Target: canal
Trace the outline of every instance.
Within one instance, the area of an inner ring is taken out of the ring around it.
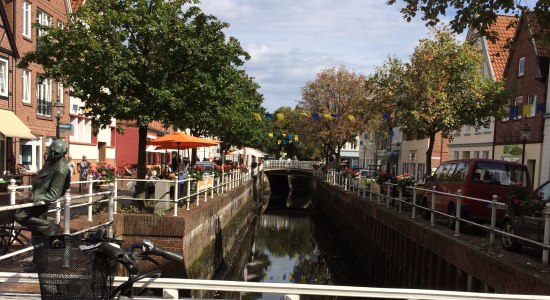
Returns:
[[[350,257],[328,222],[327,217],[318,212],[312,204],[310,192],[305,191],[296,191],[292,192],[272,194],[262,209],[250,233],[251,239],[246,239],[250,244],[248,256],[242,269],[242,274],[235,273],[236,278],[226,278],[226,280],[242,280],[245,276],[247,281],[277,283],[290,283],[336,285],[368,286],[368,279],[364,271]],[[239,297],[246,300],[261,299],[268,299],[279,300],[283,296],[279,294],[244,293]],[[301,299],[307,299],[304,295]]]

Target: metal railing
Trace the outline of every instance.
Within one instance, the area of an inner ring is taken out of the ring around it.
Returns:
[[[248,293],[274,293],[284,295],[282,299],[300,300],[300,295],[317,295],[372,298],[395,299],[408,299],[413,300],[420,299],[429,300],[451,299],[506,300],[525,300],[529,299],[538,300],[550,300],[550,296],[540,295],[520,295],[488,293],[481,293],[435,290],[409,289],[365,287],[330,285],[299,284],[291,283],[266,283],[234,281],[165,278],[148,279],[135,283],[134,287],[158,288],[163,289],[163,295],[171,299],[177,298],[178,290],[198,290],[221,291]],[[0,272],[0,283],[37,283],[37,274]],[[126,281],[128,277],[120,277],[116,276],[113,285],[117,286]],[[16,293],[2,293],[0,297],[10,296],[22,298]],[[25,294],[27,299],[33,295]],[[154,299],[154,297],[147,297],[147,299]]]
[[[361,178],[353,178],[337,172],[331,169],[326,173],[320,170],[315,171],[315,175],[333,185],[338,186],[341,190],[354,192],[366,199],[368,194],[368,200],[380,204],[385,204],[389,209],[394,203],[400,213],[405,205],[411,208],[411,218],[416,219],[418,209],[426,214],[429,214],[430,226],[435,226],[435,220],[436,216],[445,217],[454,220],[454,237],[460,236],[460,232],[461,224],[468,224],[481,229],[489,233],[489,247],[494,250],[495,244],[495,235],[506,236],[542,248],[542,256],[541,260],[543,264],[548,264],[549,260],[550,246],[550,203],[546,203],[546,207],[543,211],[544,223],[543,243],[507,232],[500,230],[497,226],[497,221],[503,221],[497,219],[497,210],[501,209],[505,210],[507,205],[498,201],[498,197],[494,194],[491,200],[463,196],[459,189],[456,194],[437,191],[435,186],[430,189],[422,188],[415,185],[405,188],[413,195],[409,198],[403,197],[403,190],[399,188],[397,197],[392,196],[392,190],[399,187],[397,184],[387,182],[382,184],[379,192],[374,189],[375,185],[373,180],[363,186],[359,184]],[[464,199],[485,203],[491,210],[490,224],[489,226],[466,219],[461,216],[462,204]],[[456,204],[455,214],[449,214],[446,212],[438,211],[435,206],[435,199],[436,195],[442,195],[456,198]],[[431,207],[425,207],[418,202],[423,199],[418,199],[420,193],[431,193]]]

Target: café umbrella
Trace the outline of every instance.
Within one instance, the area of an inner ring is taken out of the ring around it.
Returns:
[[[179,157],[179,149],[186,149],[204,147],[215,146],[221,143],[221,141],[197,137],[181,132],[175,132],[170,134],[169,134],[147,142],[147,145],[153,145],[157,147],[154,149],[177,149]]]

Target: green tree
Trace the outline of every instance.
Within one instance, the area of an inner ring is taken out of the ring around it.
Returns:
[[[420,133],[429,137],[429,144],[426,154],[426,171],[431,170],[431,155],[436,134],[440,133],[445,137],[452,138],[453,132],[459,131],[463,125],[468,125],[477,128],[488,125],[492,117],[501,117],[507,100],[503,82],[496,82],[481,73],[482,63],[482,54],[478,53],[475,47],[467,43],[459,44],[450,31],[441,30],[434,33],[434,39],[423,39],[412,54],[410,63],[403,65],[398,61],[390,59],[380,72],[386,80],[379,80],[375,91],[388,97],[375,97],[374,105],[378,107],[389,107],[396,104],[395,115],[395,122],[406,135]]]
[[[332,151],[336,151],[337,161],[339,163],[340,151],[345,143],[352,140],[365,129],[365,124],[364,120],[369,112],[364,109],[367,101],[366,77],[353,71],[348,71],[343,67],[326,69],[317,74],[315,80],[308,82],[302,89],[302,98],[299,102],[297,108],[302,111],[309,113],[319,113],[321,117],[319,121],[312,121],[307,128],[309,136],[315,138],[319,143],[325,157]]]
[[[156,120],[169,126],[181,108],[202,105],[203,99],[185,96],[199,89],[212,89],[220,87],[209,85],[227,70],[243,64],[247,56],[235,39],[226,37],[222,30],[229,25],[205,14],[190,0],[163,1],[159,0],[90,0],[78,9],[63,27],[36,26],[48,33],[39,40],[38,50],[27,53],[18,66],[24,68],[30,63],[37,63],[44,66],[45,76],[64,82],[71,90],[72,95],[83,100],[85,115],[91,117],[95,129],[111,124],[111,117],[119,121],[134,120],[139,127],[138,178],[145,178],[145,149],[148,124]],[[138,194],[143,192],[143,185],[137,185]],[[208,86],[202,85],[206,77]]]
[[[408,22],[418,14],[422,14],[421,18],[429,26],[434,26],[440,22],[440,16],[446,16],[449,9],[455,12],[453,19],[449,22],[451,27],[454,32],[459,33],[470,27],[478,31],[481,36],[485,36],[493,39],[496,37],[495,33],[490,31],[490,27],[496,20],[498,13],[514,13],[517,17],[529,9],[523,1],[498,0],[492,1],[447,0],[401,0],[406,4],[400,11]],[[550,2],[546,0],[538,0],[532,10],[538,23],[541,28],[550,28]],[[544,41],[550,44],[550,30],[543,30],[539,32],[534,32]],[[390,5],[395,4],[398,0],[389,0],[386,2]]]

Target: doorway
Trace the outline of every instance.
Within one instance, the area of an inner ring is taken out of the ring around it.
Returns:
[[[102,162],[106,161],[106,150],[107,146],[105,142],[98,142],[98,163],[102,163]]]

